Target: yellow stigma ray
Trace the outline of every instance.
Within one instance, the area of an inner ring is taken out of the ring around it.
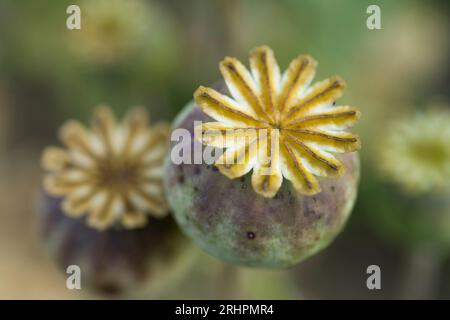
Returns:
[[[245,175],[252,170],[252,183],[254,191],[267,198],[273,198],[281,186],[284,177],[290,181],[298,192],[305,195],[313,195],[321,191],[317,176],[338,176],[343,174],[346,168],[331,154],[357,151],[362,146],[358,136],[344,130],[354,125],[360,117],[360,111],[350,106],[335,106],[335,101],[342,96],[346,83],[337,75],[310,86],[318,63],[308,55],[299,56],[291,62],[285,73],[281,74],[273,52],[268,46],[262,46],[252,50],[250,54],[250,71],[235,58],[227,57],[220,63],[220,69],[231,95],[227,96],[212,89],[200,86],[194,94],[194,99],[203,111],[217,122],[203,123],[196,129],[203,133],[202,143],[214,147],[222,147],[226,149],[223,157],[217,160],[216,165],[223,174],[232,179]],[[229,134],[237,128],[242,136],[249,130],[266,131],[266,135],[256,135],[256,140],[242,144],[241,139],[234,139],[239,133]],[[242,159],[239,163],[224,165],[224,158]]]

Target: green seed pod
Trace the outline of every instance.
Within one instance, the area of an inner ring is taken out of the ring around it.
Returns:
[[[356,152],[361,146],[359,136],[345,130],[355,124],[361,114],[357,108],[336,105],[336,100],[341,97],[346,84],[342,78],[335,76],[311,85],[317,63],[310,55],[300,55],[291,62],[282,75],[272,50],[265,45],[250,51],[250,71],[235,58],[227,57],[218,64],[228,91],[222,86],[217,90],[201,86],[194,93],[195,104],[186,107],[173,127],[181,132],[190,132],[191,139],[185,138],[173,148],[167,161],[165,183],[168,200],[181,227],[201,247],[211,254],[231,262],[252,266],[275,267],[292,266],[328,245],[345,224],[356,198],[359,173],[359,161]],[[212,158],[214,166],[205,166],[206,156],[214,148],[223,149],[223,154]],[[185,161],[184,153],[194,151],[194,162]],[[199,155],[196,140],[209,147]],[[183,150],[182,162],[175,154]]]
[[[323,191],[313,196],[305,196],[298,193],[288,181],[284,181],[278,193],[272,198],[268,199],[256,193],[251,187],[251,177],[247,175],[238,179],[229,179],[218,171],[214,166],[205,164],[173,164],[169,154],[166,160],[165,171],[166,175],[165,184],[169,203],[172,208],[176,220],[184,232],[199,246],[211,255],[233,263],[250,266],[269,267],[286,267],[296,264],[327,246],[342,229],[353,207],[356,198],[359,178],[359,158],[356,152],[338,157],[346,167],[346,173],[340,177],[319,180]],[[173,129],[182,128],[187,129],[194,137],[194,121],[212,121],[193,103],[189,103],[174,123]],[[197,141],[192,139],[188,141],[182,141],[181,144],[192,144],[185,149],[194,150]]]

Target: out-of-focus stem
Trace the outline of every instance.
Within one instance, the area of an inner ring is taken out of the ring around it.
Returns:
[[[223,8],[224,20],[225,44],[227,51],[231,52],[235,52],[239,50],[240,46],[240,37],[239,33],[242,32],[241,27],[241,4],[239,0],[224,0],[222,3]]]
[[[219,279],[219,283],[218,287],[219,291],[215,293],[215,299],[236,299],[237,290],[239,277],[238,275],[238,271],[237,267],[224,263],[218,275]]]
[[[402,282],[400,283],[399,298],[402,299],[436,299],[437,297],[443,259],[443,255],[438,248],[426,245],[422,245],[414,248],[409,254],[405,262],[404,275]]]

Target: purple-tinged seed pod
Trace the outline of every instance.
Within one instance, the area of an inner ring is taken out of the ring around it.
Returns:
[[[311,196],[303,195],[297,192],[289,182],[285,180],[280,189],[273,198],[266,198],[255,192],[252,187],[250,174],[236,179],[230,179],[217,170],[214,165],[200,164],[174,164],[169,151],[165,164],[165,184],[167,197],[175,218],[183,231],[200,247],[210,254],[229,262],[254,267],[287,267],[296,264],[327,246],[343,228],[355,203],[359,179],[359,158],[357,152],[347,153],[335,157],[342,162],[346,169],[342,176],[333,178],[319,178],[321,192]],[[209,122],[213,120],[203,112],[195,103],[191,102],[183,110],[173,124],[172,130],[183,128],[190,132],[192,139],[172,143],[179,145],[192,144],[187,149],[194,150],[199,142],[194,139],[194,121]],[[221,93],[229,92],[222,83],[215,87]]]

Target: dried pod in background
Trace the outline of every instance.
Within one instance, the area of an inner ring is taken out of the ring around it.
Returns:
[[[108,294],[156,294],[165,287],[169,286],[186,271],[194,258],[190,244],[180,232],[168,212],[162,186],[162,161],[167,148],[168,127],[163,123],[150,128],[147,113],[141,107],[131,110],[122,123],[118,123],[109,108],[102,106],[95,109],[90,130],[75,121],[69,121],[61,128],[60,136],[67,148],[49,147],[43,152],[42,165],[49,172],[44,178],[44,190],[37,212],[38,223],[44,243],[48,247],[50,254],[64,271],[70,265],[80,266],[83,285]]]

